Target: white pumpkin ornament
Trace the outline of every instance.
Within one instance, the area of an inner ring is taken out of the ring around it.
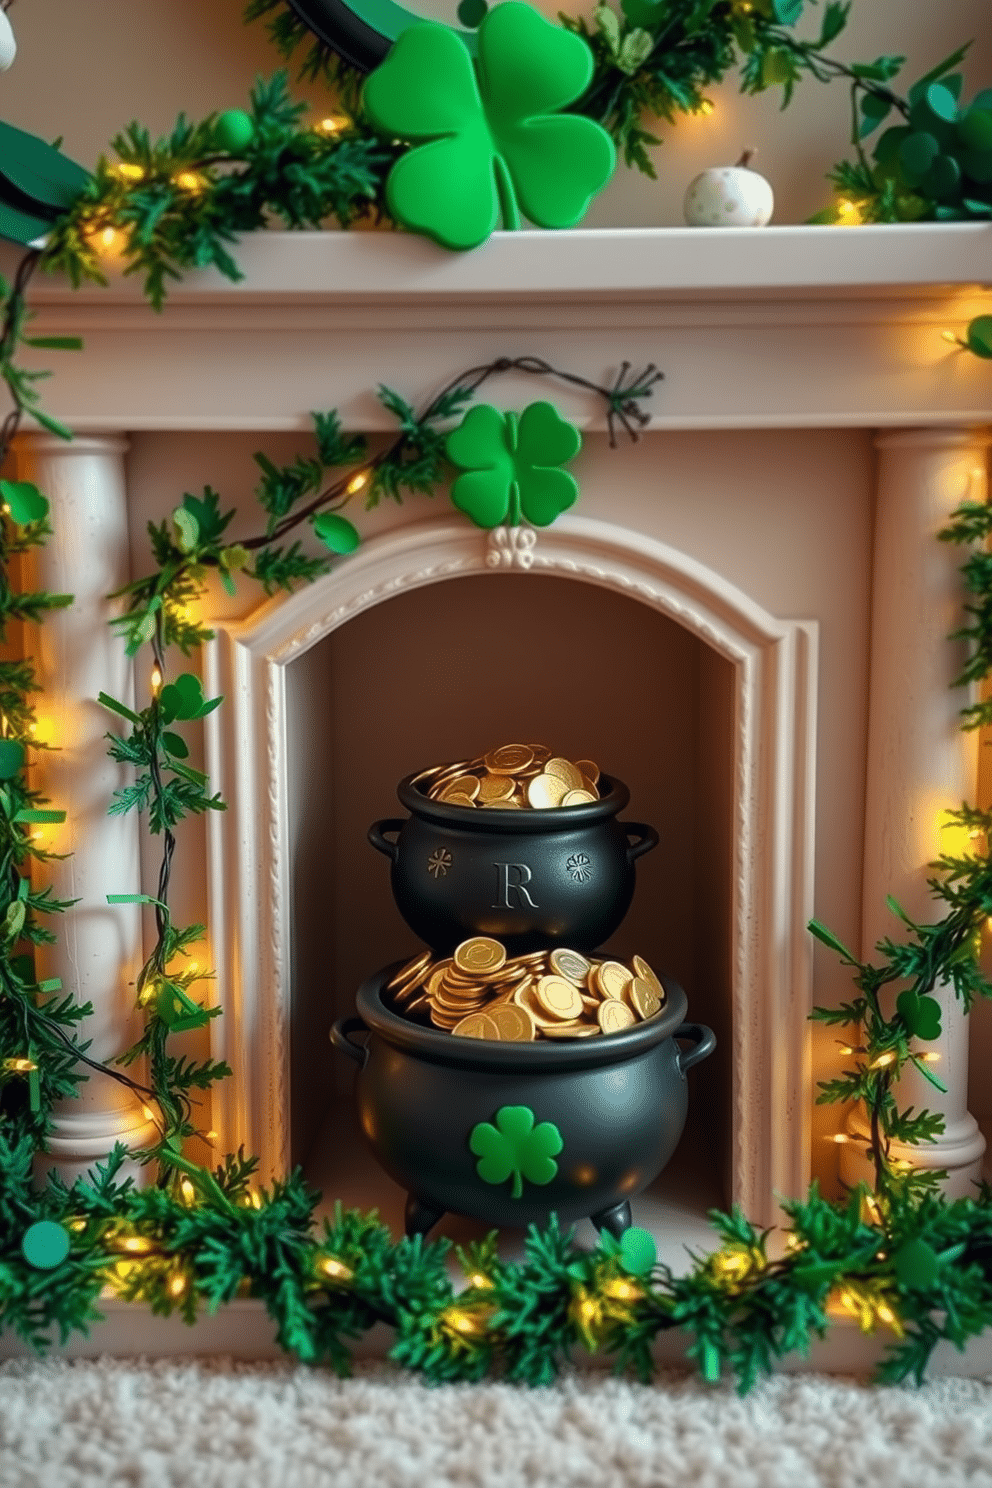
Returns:
[[[746,149],[733,167],[711,167],[695,177],[688,187],[684,202],[684,214],[687,225],[703,227],[759,227],[767,225],[772,216],[774,204],[772,187],[762,175],[747,168],[756,151]]]
[[[15,59],[17,47],[13,31],[5,9],[0,8],[0,71],[7,71]]]

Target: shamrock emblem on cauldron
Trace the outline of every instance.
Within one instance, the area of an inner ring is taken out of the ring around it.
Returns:
[[[476,247],[488,238],[501,216],[505,229],[519,228],[521,212],[540,228],[566,228],[577,223],[614,171],[617,151],[603,127],[584,116],[561,113],[586,91],[595,65],[591,48],[582,37],[548,21],[529,5],[510,0],[488,12],[478,30],[478,66],[455,31],[431,21],[415,25],[401,33],[383,64],[369,76],[363,92],[363,106],[371,121],[388,136],[425,142],[403,154],[390,171],[386,191],[388,206],[398,221],[456,251]]]
[[[466,472],[454,481],[451,491],[452,503],[480,527],[492,528],[501,523],[519,527],[522,517],[536,526],[546,526],[576,501],[580,489],[574,476],[559,468],[577,455],[583,440],[574,425],[561,418],[552,404],[542,401],[531,404],[520,414],[500,411],[488,404],[474,405],[447,438],[446,452],[450,461]]]
[[[534,1113],[528,1106],[503,1106],[495,1115],[495,1125],[481,1121],[471,1131],[469,1142],[472,1153],[479,1158],[476,1168],[478,1176],[486,1183],[498,1185],[513,1177],[511,1196],[516,1200],[522,1196],[524,1179],[536,1185],[544,1186],[553,1180],[559,1168],[553,1157],[561,1152],[564,1144],[558,1128],[551,1122],[535,1123]]]
[[[569,856],[565,866],[571,877],[577,882],[588,882],[592,876],[592,868],[591,861],[588,855],[582,852],[578,852]]]

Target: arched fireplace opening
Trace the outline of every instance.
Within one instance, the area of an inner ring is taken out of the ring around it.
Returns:
[[[377,818],[397,815],[396,781],[431,762],[473,756],[500,743],[537,739],[570,758],[592,758],[632,790],[625,818],[649,822],[660,832],[660,847],[638,861],[635,903],[606,948],[625,959],[636,951],[687,989],[691,1017],[716,1029],[720,1052],[691,1076],[690,1122],[686,1134],[701,1203],[727,1203],[730,1194],[731,950],[734,677],[732,665],[675,620],[623,593],[560,576],[515,572],[485,572],[405,592],[370,608],[329,633],[287,669],[287,753],[295,763],[290,789],[289,844],[293,910],[291,1020],[291,1157],[347,1202],[376,1203],[392,1215],[402,1207],[388,1180],[366,1170],[374,1161],[341,1148],[355,1139],[350,1112],[353,1069],[327,1042],[330,1021],[353,1011],[356,986],[385,963],[422,948],[392,902],[388,863],[366,845],[367,826]]]

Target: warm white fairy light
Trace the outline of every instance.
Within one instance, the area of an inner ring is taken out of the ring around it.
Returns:
[[[163,684],[163,674],[157,661],[153,666],[150,678],[150,685],[152,696],[157,698]]]
[[[359,471],[349,482],[346,488],[347,494],[354,494],[361,490],[367,483],[369,479],[369,471]]]

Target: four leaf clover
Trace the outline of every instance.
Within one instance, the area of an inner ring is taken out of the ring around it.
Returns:
[[[518,527],[522,516],[538,527],[547,525],[577,500],[579,486],[574,477],[558,467],[575,457],[581,447],[581,436],[575,426],[561,418],[551,403],[535,402],[518,415],[482,403],[470,409],[459,426],[447,437],[446,452],[452,463],[469,472],[456,478],[451,491],[451,501],[480,527],[491,528],[503,522]]]
[[[535,1126],[534,1112],[528,1106],[504,1106],[496,1113],[495,1124],[480,1122],[471,1131],[469,1142],[472,1153],[480,1159],[476,1165],[477,1174],[486,1183],[498,1185],[513,1177],[512,1197],[517,1200],[523,1195],[523,1178],[536,1185],[546,1185],[553,1180],[559,1168],[553,1157],[562,1151],[563,1143],[559,1130],[553,1123],[543,1122]]]
[[[565,228],[578,222],[616,168],[616,150],[606,130],[586,117],[559,113],[583,94],[593,76],[593,54],[585,39],[550,22],[521,0],[508,0],[489,11],[479,27],[477,65],[456,32],[433,21],[414,25],[400,35],[383,64],[368,77],[363,94],[364,108],[374,125],[390,136],[426,142],[400,157],[388,177],[386,195],[391,212],[402,224],[458,251],[478,246],[489,237],[501,216],[505,228],[519,228],[521,212],[541,228]]]

